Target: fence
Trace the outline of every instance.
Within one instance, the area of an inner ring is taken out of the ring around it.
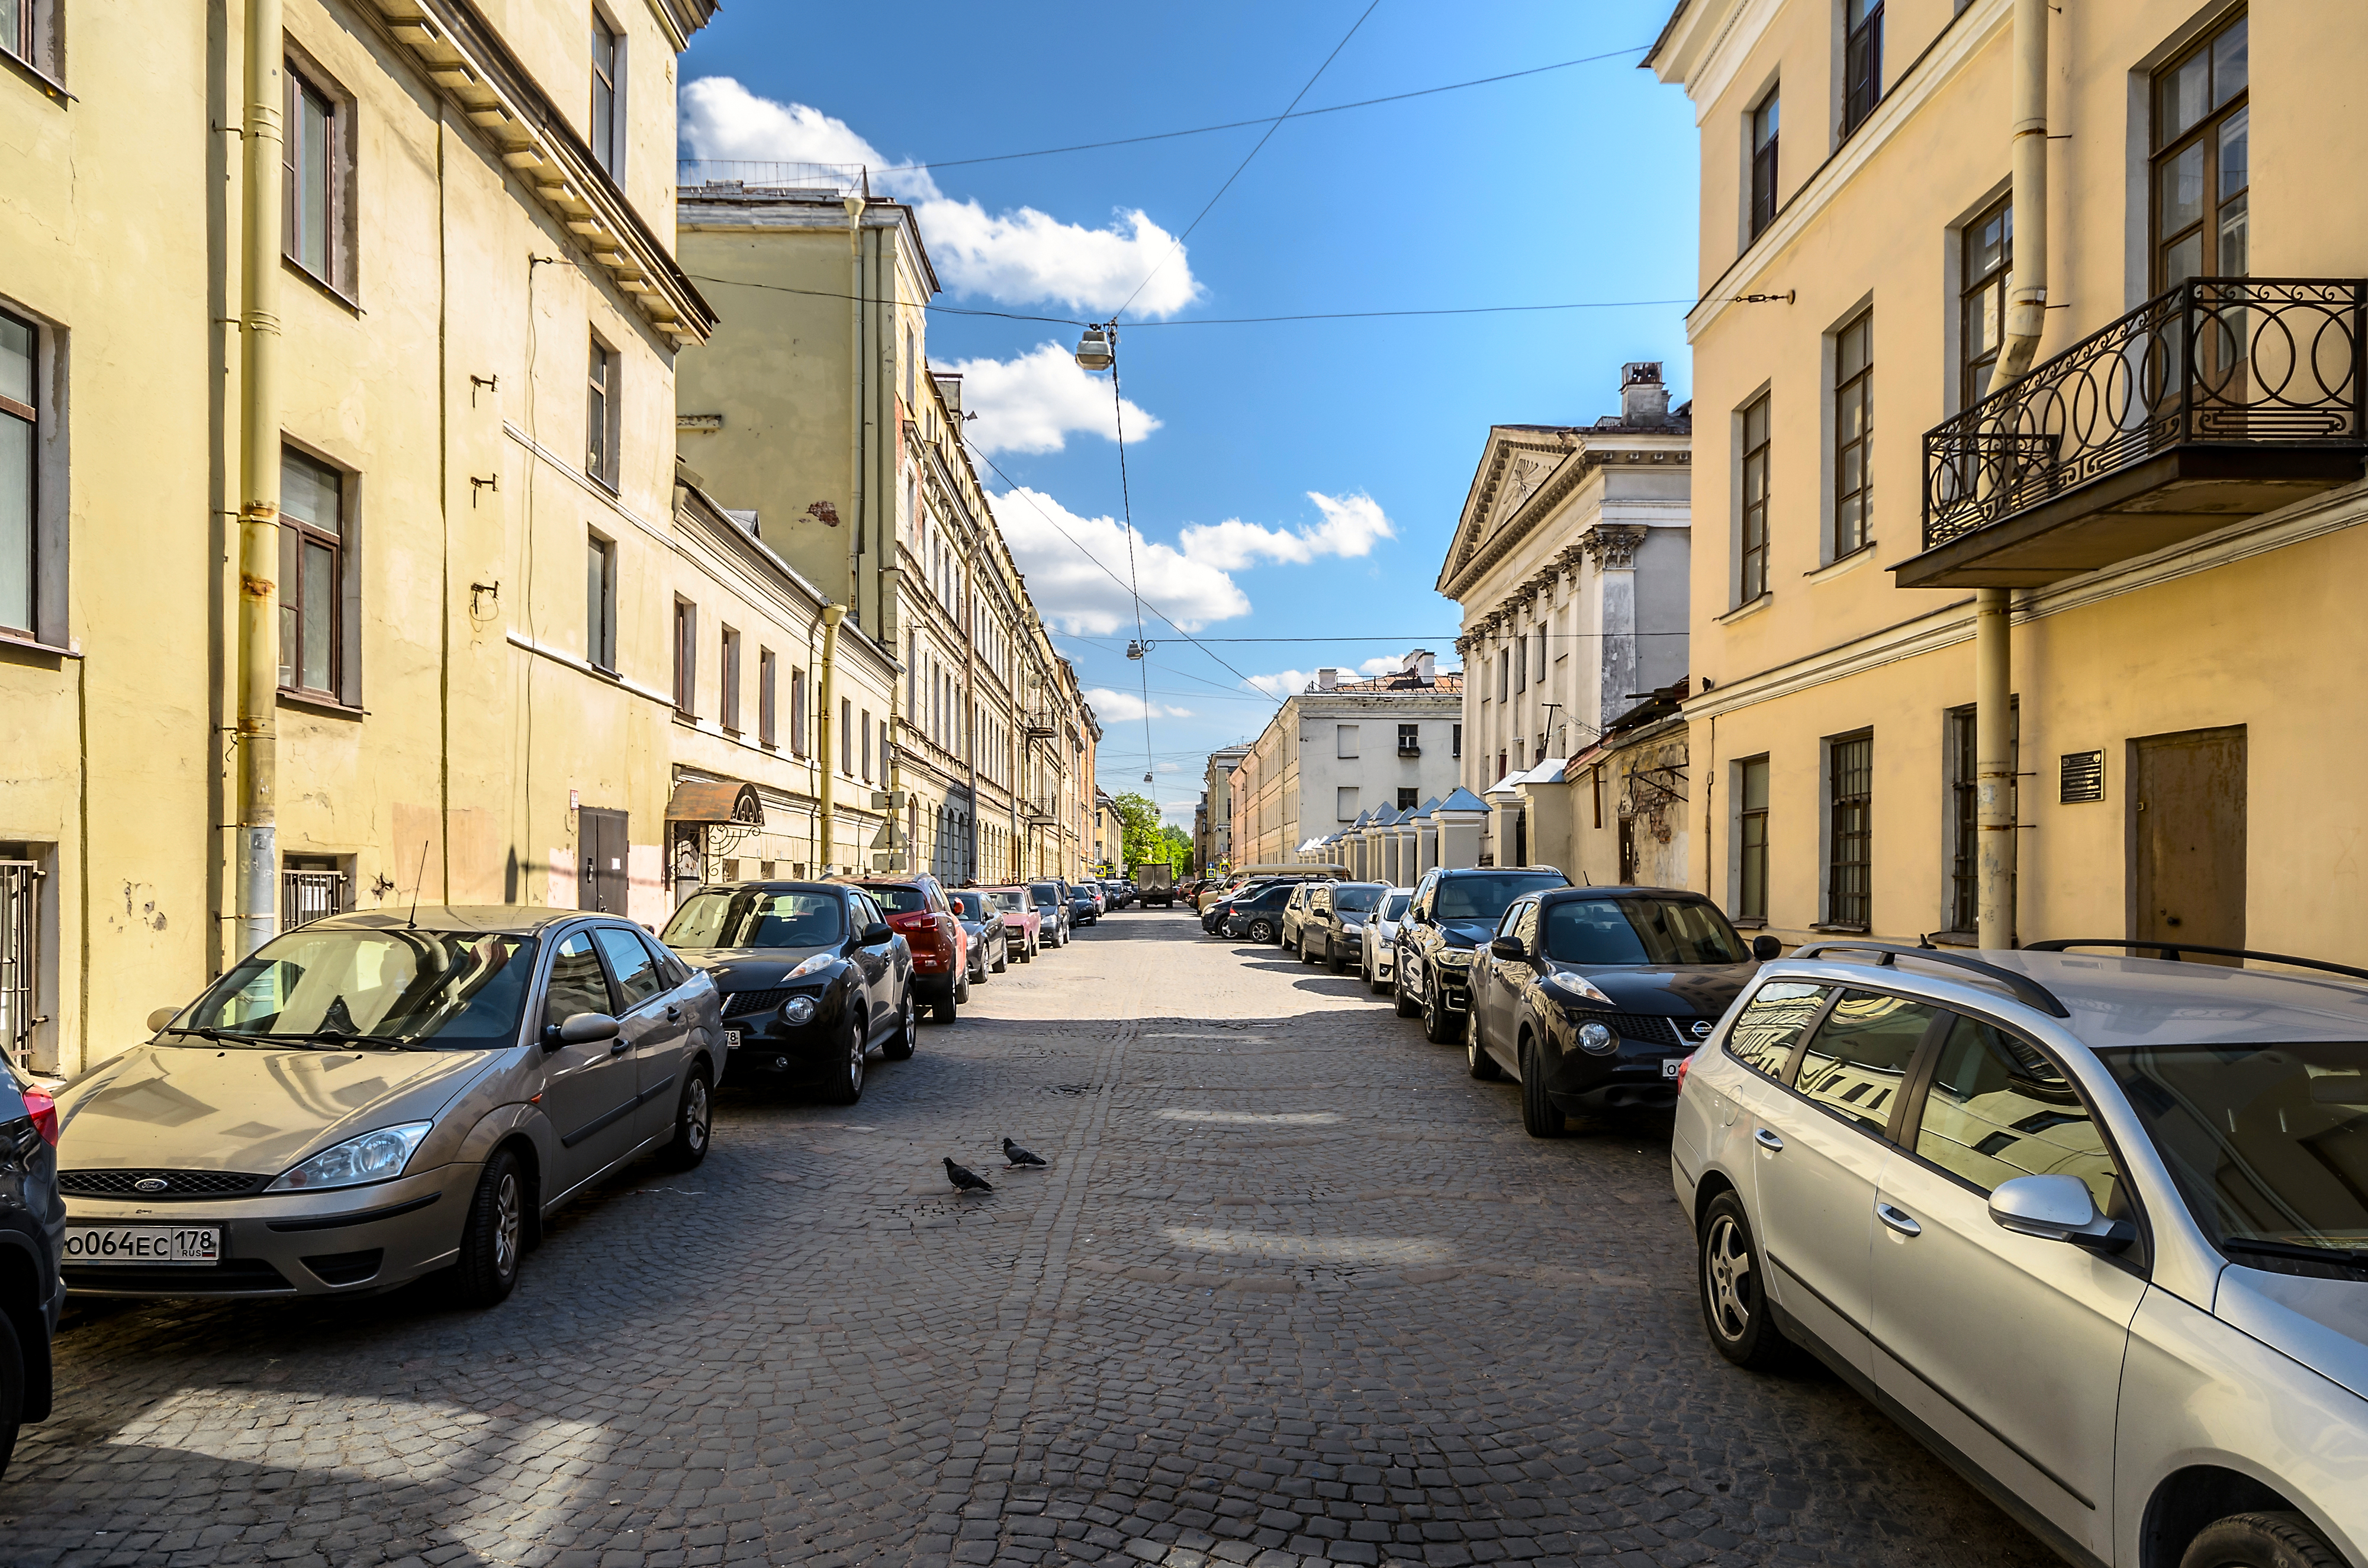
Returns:
[[[33,1033],[41,1021],[38,983],[39,894],[41,871],[29,861],[0,861],[0,1046],[18,1068],[29,1067]]]

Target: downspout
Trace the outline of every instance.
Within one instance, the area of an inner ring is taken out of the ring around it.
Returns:
[[[1977,884],[1977,942],[1983,949],[2016,947],[2015,877],[2017,856],[2011,699],[2010,594],[2004,586],[1977,588],[1975,607]],[[2016,228],[2010,290],[1999,363],[2000,380],[2011,382],[2029,371],[2044,330],[2048,276],[2047,139],[2048,7],[2045,0],[2015,0],[2013,28],[2013,210]]]
[[[233,957],[242,960],[269,939],[276,925],[276,713],[278,665],[277,584],[280,490],[279,421],[275,376],[281,326],[276,312],[282,242],[282,12],[280,0],[247,0],[245,10],[246,98],[243,137],[241,454],[240,576],[238,634],[238,808]]]
[[[863,324],[860,244],[865,199],[852,193],[842,199],[848,220],[850,270],[850,416],[848,540],[849,557],[847,605],[857,605],[860,588],[859,554],[861,526],[863,410],[860,402]]]
[[[823,635],[819,678],[819,697],[816,738],[819,764],[818,809],[820,823],[821,858],[816,861],[814,874],[818,878],[826,874],[836,848],[836,782],[833,768],[836,734],[836,655],[839,625],[847,614],[847,607],[828,604],[822,609]]]

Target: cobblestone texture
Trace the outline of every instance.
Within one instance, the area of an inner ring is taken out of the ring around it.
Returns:
[[[448,1310],[428,1288],[338,1304],[77,1306],[60,1342],[58,1418],[26,1432],[0,1502],[6,1561],[24,1564],[505,1564],[663,1568],[682,1564],[2040,1564],[2055,1559],[1835,1381],[1746,1375],[1708,1349],[1693,1303],[1690,1234],[1667,1188],[1667,1121],[1626,1122],[1550,1143],[1520,1133],[1512,1089],[1479,1084],[1358,985],[1268,951],[1208,941],[1182,913],[1129,912],[980,988],[959,1025],[927,1028],[913,1062],[878,1069],[860,1106],[838,1110],[726,1087],[712,1158],[686,1178],[640,1167],[556,1221],[509,1303],[484,1314]],[[949,1153],[997,1182],[994,1195],[953,1199],[937,1165]],[[1048,1156],[1044,1172],[1002,1172],[1004,1134]]]

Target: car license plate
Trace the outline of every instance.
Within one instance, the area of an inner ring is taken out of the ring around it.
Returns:
[[[727,1028],[723,1031],[724,1043],[727,1050],[738,1050],[742,1043],[742,1034],[739,1029]]]
[[[220,1229],[213,1227],[119,1227],[68,1228],[64,1241],[63,1260],[67,1264],[208,1266],[221,1262]]]
[[[1679,1078],[1683,1062],[1687,1059],[1681,1057],[1665,1058],[1661,1063],[1661,1075],[1666,1079],[1674,1079]]]

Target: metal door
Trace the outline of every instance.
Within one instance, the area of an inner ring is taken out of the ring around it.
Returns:
[[[2242,949],[2246,933],[2247,737],[2243,725],[2139,738],[2130,741],[2131,936],[2135,938]]]
[[[628,914],[628,814],[624,812],[586,807],[578,811],[580,866],[578,908],[621,915]]]

